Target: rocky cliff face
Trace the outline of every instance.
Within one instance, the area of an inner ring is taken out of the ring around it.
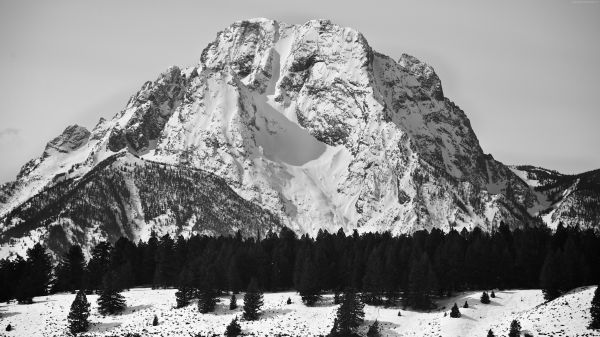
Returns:
[[[464,112],[444,95],[441,82],[432,67],[409,55],[402,55],[398,61],[374,51],[360,32],[324,21],[310,21],[302,25],[288,25],[265,18],[237,22],[223,30],[203,51],[198,65],[183,69],[173,66],[153,82],[147,82],[129,101],[125,109],[109,120],[101,120],[91,133],[75,127],[50,143],[46,149],[61,149],[27,163],[16,182],[2,188],[0,215],[13,211],[27,199],[65,179],[79,180],[116,152],[127,152],[147,160],[189,169],[202,169],[225,181],[240,196],[277,217],[281,223],[301,233],[314,233],[319,229],[373,231],[389,230],[396,234],[424,228],[481,227],[488,231],[503,221],[514,228],[533,221],[531,210],[540,204],[539,195],[508,168],[483,152]],[[153,218],[179,216],[174,212],[153,214],[138,227],[160,226]],[[12,226],[4,218],[4,228]]]

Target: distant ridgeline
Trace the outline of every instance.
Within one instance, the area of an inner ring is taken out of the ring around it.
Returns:
[[[84,288],[91,291],[101,289],[103,279],[110,275],[121,290],[137,286],[168,287],[208,287],[216,291],[238,291],[246,289],[251,279],[256,278],[261,289],[267,291],[298,290],[303,298],[318,301],[321,292],[339,292],[349,287],[358,290],[367,304],[390,305],[402,300],[405,305],[417,308],[431,308],[433,298],[468,289],[542,288],[547,299],[552,299],[575,287],[598,283],[600,279],[600,236],[592,230],[559,226],[554,233],[544,227],[510,230],[505,224],[492,233],[476,230],[446,233],[440,230],[418,231],[411,235],[392,236],[388,233],[376,233],[345,235],[342,230],[334,234],[322,231],[314,238],[307,236],[298,237],[294,232],[286,228],[261,240],[237,236],[193,236],[188,239],[152,235],[148,242],[136,243],[122,237],[113,245],[105,242],[94,246],[88,262],[79,246],[72,246],[55,267],[44,247],[38,244],[28,251],[27,259],[0,260],[0,301],[16,299],[23,303],[31,302],[32,297],[52,292],[67,291]]]

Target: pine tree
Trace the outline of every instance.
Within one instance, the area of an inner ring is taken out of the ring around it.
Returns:
[[[158,326],[159,324],[158,318],[155,314],[153,320],[152,325],[154,326]]]
[[[209,285],[205,283],[198,289],[198,308],[201,313],[208,313],[214,311],[216,305],[217,299],[217,295],[214,289]]]
[[[29,268],[28,272],[28,276],[34,280],[33,287],[35,296],[47,294],[48,288],[51,281],[52,269],[52,264],[51,257],[42,245],[38,243],[32,248],[27,251]]]
[[[594,296],[591,303],[590,313],[591,317],[591,321],[589,327],[591,329],[600,329],[600,286],[598,286],[595,291]]]
[[[15,292],[15,297],[19,304],[33,304],[33,298],[35,295],[35,284],[34,286],[35,281],[31,278],[27,277],[29,266],[25,267],[25,271],[19,280]]]
[[[520,323],[516,320],[513,320],[511,323],[509,332],[508,337],[520,337],[521,327]]]
[[[243,318],[249,321],[253,321],[258,319],[260,314],[260,310],[263,304],[263,293],[259,290],[258,285],[256,278],[252,278],[247,291],[244,295]]]
[[[33,297],[47,294],[48,288],[51,282],[52,270],[52,264],[50,255],[46,251],[44,247],[39,242],[31,248],[27,250],[27,259],[25,263],[24,273],[22,274],[17,286],[16,297],[19,303],[25,304],[29,304],[33,303]]]
[[[338,335],[337,330],[338,332],[338,322],[337,318],[334,318],[334,320],[332,328],[327,336],[328,337],[337,337]]]
[[[56,279],[53,288],[53,292],[66,291],[74,291],[81,288],[85,264],[85,259],[81,247],[78,245],[72,245],[69,250],[62,258],[56,270]]]
[[[490,298],[488,294],[484,290],[483,294],[482,294],[480,299],[481,303],[485,304],[489,304],[490,302]]]
[[[238,293],[242,288],[242,282],[239,269],[239,262],[238,264],[239,257],[235,254],[231,259],[227,269],[227,278],[229,289],[234,293]]]
[[[76,334],[78,333],[87,331],[89,324],[88,320],[90,313],[90,304],[87,300],[84,289],[80,289],[77,294],[71,306],[68,316],[69,329],[72,334]]]
[[[292,305],[292,301],[290,297],[289,296],[286,302],[286,304],[290,305],[291,303]]]
[[[188,288],[184,286],[180,286],[176,292],[175,294],[176,298],[176,306],[177,308],[181,308],[186,306],[189,305],[190,301],[191,289]]]
[[[383,293],[385,285],[384,282],[386,274],[384,268],[383,261],[384,263],[384,258],[382,249],[375,249],[370,255],[368,259],[364,276],[362,282],[364,291],[363,298],[367,304],[378,305],[382,304]]]
[[[492,330],[490,328],[487,335],[487,337],[495,337],[495,336]]]
[[[87,289],[101,290],[103,286],[102,282],[104,276],[107,272],[109,268],[110,262],[110,252],[112,248],[110,244],[106,242],[101,242],[95,246],[92,251],[90,260],[89,261],[85,272],[86,278],[88,284],[86,285]]]
[[[5,329],[5,331],[9,332],[12,331],[12,327],[11,324],[8,324]]]
[[[546,301],[550,301],[554,299],[559,297],[562,293],[564,289],[561,289],[561,280],[560,280],[562,271],[561,268],[561,259],[562,257],[560,251],[554,252],[556,253],[549,252],[546,258],[540,274],[540,287],[541,287]]]
[[[367,333],[367,337],[379,337],[380,335],[378,322],[376,319],[375,322],[371,325],[370,325],[368,330]]]
[[[427,254],[422,254],[417,260],[412,263],[409,275],[409,287],[407,296],[405,300],[405,305],[410,305],[417,309],[431,309],[434,305],[431,299],[431,294],[437,287],[437,278],[430,264]]]
[[[198,308],[201,313],[206,313],[214,311],[217,301],[217,292],[215,288],[216,281],[215,280],[217,274],[215,268],[214,264],[210,264],[202,266],[199,286],[197,290],[198,298]]]
[[[167,233],[159,241],[156,253],[156,259],[155,272],[153,284],[158,287],[167,287],[173,284],[177,275],[176,272],[176,266],[174,246],[175,244],[171,237]]]
[[[124,297],[120,294],[120,290],[117,285],[118,282],[116,273],[114,271],[110,271],[104,278],[103,283],[103,288],[100,295],[97,300],[99,312],[103,315],[110,315],[118,313],[125,309],[126,305]]]
[[[231,310],[235,310],[237,307],[237,300],[235,294],[232,294],[231,298],[230,299],[229,309]]]
[[[133,273],[133,267],[130,260],[124,263],[118,268],[117,273],[117,281],[119,289],[130,289],[135,283],[135,277]]]
[[[340,292],[336,290],[334,293],[333,301],[335,305],[340,304],[341,302],[341,297],[342,299]]]
[[[468,302],[466,300],[463,306],[463,308],[469,308]]]
[[[187,267],[185,267],[180,274],[178,284],[177,291],[175,294],[176,298],[177,308],[181,308],[187,306],[190,302],[193,296],[194,290],[192,286],[192,278],[191,273]]]
[[[461,316],[461,314],[458,307],[456,303],[455,303],[451,310],[450,315],[450,317],[455,318],[460,318]]]
[[[153,282],[155,274],[156,264],[156,254],[158,247],[158,239],[156,235],[156,232],[152,231],[150,238],[144,248],[142,260],[142,282],[145,284],[151,284],[154,286]]]
[[[228,337],[232,337],[239,336],[241,333],[241,329],[236,316],[229,324],[226,328],[224,335]]]
[[[336,320],[334,323],[334,327],[333,334],[337,336],[352,336],[356,335],[356,330],[364,320],[364,305],[359,296],[353,289],[349,288],[344,291],[342,302],[337,311]]]
[[[300,278],[297,287],[299,293],[305,305],[311,306],[321,299],[321,290],[319,286],[318,278],[318,274],[316,266],[311,256],[310,252],[308,252],[305,257],[302,263],[302,268],[300,272]]]
[[[496,296],[494,290],[492,290],[491,293],[490,297],[493,298],[497,297]]]

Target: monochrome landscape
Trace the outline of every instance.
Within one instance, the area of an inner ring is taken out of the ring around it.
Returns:
[[[39,156],[23,165],[15,180],[0,185],[0,336],[539,336],[600,336],[600,169],[570,175],[534,165],[503,163],[483,150],[466,112],[445,95],[441,80],[432,66],[409,54],[387,56],[374,50],[361,32],[323,19],[300,24],[259,18],[236,21],[221,31],[203,50],[196,65],[186,67],[172,66],[145,84],[113,115],[100,119],[92,129],[72,124],[48,143]]]

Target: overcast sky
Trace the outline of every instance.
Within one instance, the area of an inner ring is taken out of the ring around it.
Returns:
[[[70,124],[81,124],[91,129],[101,117],[110,118],[124,106],[128,98],[147,80],[152,80],[170,65],[195,65],[204,47],[215,38],[217,32],[237,20],[254,17],[265,17],[291,23],[301,23],[314,18],[327,18],[338,24],[355,28],[363,33],[373,48],[396,59],[403,53],[409,53],[432,65],[441,78],[445,94],[466,112],[485,152],[508,164],[531,164],[570,173],[600,168],[600,113],[599,109],[600,85],[600,0],[481,1],[330,1],[153,1],[0,1],[0,182],[12,180],[22,164],[41,153],[46,143]]]

